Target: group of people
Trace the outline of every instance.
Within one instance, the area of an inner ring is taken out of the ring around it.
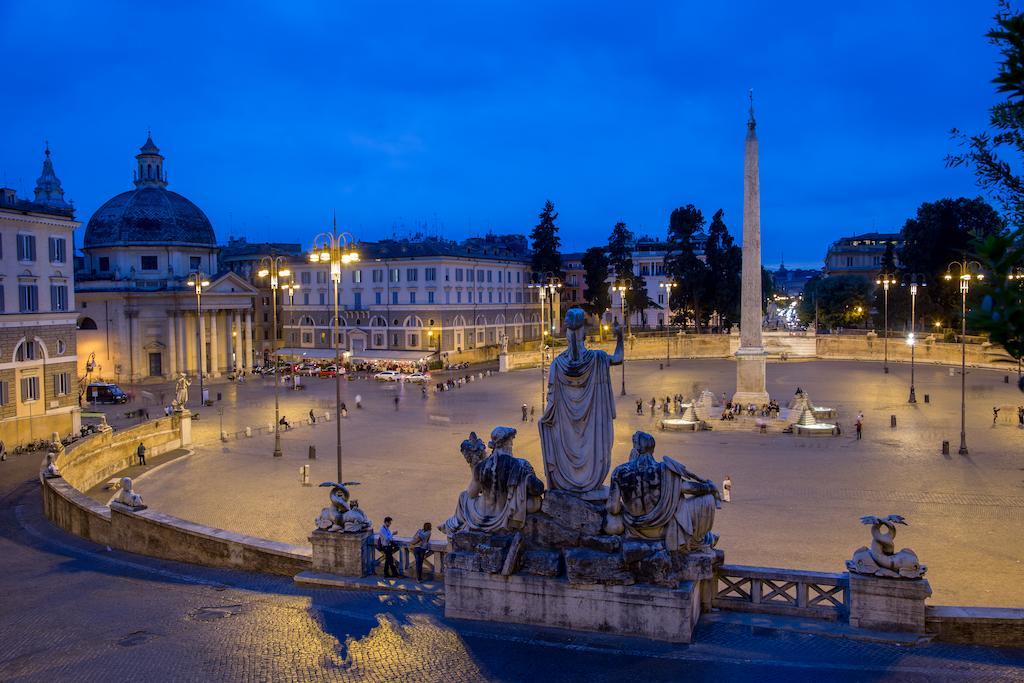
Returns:
[[[1024,406],[1018,406],[1016,410],[1018,423],[1018,427],[1024,429]],[[996,425],[1001,408],[998,406],[993,406],[993,418],[992,425]]]
[[[392,528],[393,518],[389,516],[384,518],[384,522],[376,536],[375,548],[384,555],[383,566],[383,576],[387,578],[397,578],[403,575],[395,560],[395,555],[399,549]],[[414,555],[417,581],[422,582],[424,560],[430,552],[429,544],[432,528],[431,522],[426,522],[414,535],[409,543]]]
[[[442,382],[436,383],[434,389],[435,393],[457,389],[471,382],[480,380],[491,375],[493,370],[487,370],[476,373],[472,373],[458,378],[450,378]]]
[[[744,415],[751,417],[760,417],[776,419],[779,416],[780,408],[779,404],[774,399],[770,399],[769,402],[758,406],[756,404],[750,403],[745,406],[740,403],[735,403],[727,400],[720,420],[731,420]]]
[[[649,410],[651,417],[655,417],[659,413],[667,416],[674,413],[681,413],[686,400],[682,394],[677,394],[671,397],[667,396],[662,400],[652,397],[649,402]],[[637,399],[636,404],[636,415],[644,415],[644,403],[642,399]]]

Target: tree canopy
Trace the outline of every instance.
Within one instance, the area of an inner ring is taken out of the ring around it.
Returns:
[[[702,330],[715,306],[709,299],[708,267],[700,260],[695,249],[695,237],[705,224],[705,220],[702,211],[691,203],[673,210],[670,216],[667,238],[668,247],[665,259],[665,272],[675,283],[670,300],[671,308],[677,315],[682,314],[694,321],[698,330]]]
[[[798,312],[802,321],[806,323],[814,323],[816,308],[819,323],[829,328],[848,327],[860,327],[867,318],[873,283],[861,277],[852,275],[837,275],[828,277],[816,276],[806,283]]]
[[[561,268],[561,257],[560,250],[561,242],[558,232],[558,228],[555,222],[558,218],[558,214],[555,210],[553,203],[547,200],[542,211],[538,214],[539,222],[531,231],[532,251],[531,267],[534,273],[540,276],[549,271],[559,278],[564,278]]]
[[[603,247],[597,246],[588,248],[582,258],[582,265],[585,272],[584,278],[585,284],[584,298],[585,302],[584,307],[587,312],[593,315],[600,316],[611,306],[611,300],[607,280],[610,274],[609,260]]]

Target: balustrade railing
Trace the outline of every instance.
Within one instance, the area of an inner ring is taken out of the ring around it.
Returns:
[[[444,560],[448,550],[447,541],[433,540],[429,542],[429,551],[424,559],[423,570],[423,579],[442,580],[444,575]],[[409,578],[416,579],[415,556],[411,544],[412,538],[395,536],[394,540],[397,550],[395,557],[399,572]],[[375,543],[375,535],[368,538],[368,544],[364,556],[368,558],[367,574],[375,574],[382,577],[385,558],[384,553],[378,550]]]
[[[713,606],[719,609],[839,620],[848,612],[849,583],[847,574],[734,565],[721,565],[716,572]]]

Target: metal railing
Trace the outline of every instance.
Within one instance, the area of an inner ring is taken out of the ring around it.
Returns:
[[[849,597],[849,580],[847,574],[733,565],[722,565],[717,569],[715,579],[715,594],[711,604],[718,609],[772,614],[833,620],[840,620],[848,613]]]

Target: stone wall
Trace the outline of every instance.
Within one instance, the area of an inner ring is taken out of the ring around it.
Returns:
[[[1024,648],[1024,609],[947,606],[929,606],[926,610],[926,631],[935,635],[939,641]]]

